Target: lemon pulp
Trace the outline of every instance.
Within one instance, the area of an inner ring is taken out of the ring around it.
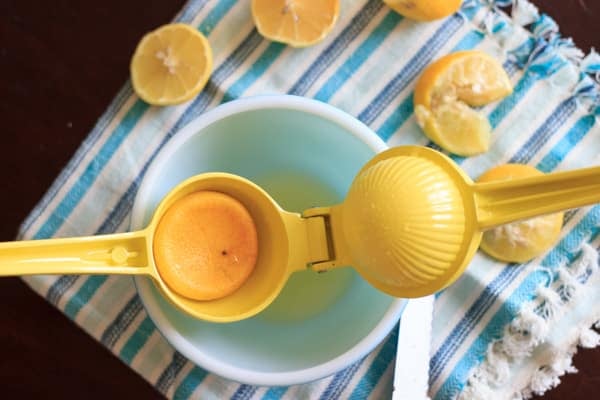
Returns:
[[[156,105],[168,105],[181,103],[189,100],[198,94],[208,81],[212,70],[212,51],[207,39],[197,29],[185,24],[177,23],[165,25],[145,35],[138,45],[132,58],[130,69],[133,88],[140,98],[148,103]]]
[[[260,34],[271,40],[286,43],[295,47],[305,47],[320,42],[332,30],[339,15],[339,0],[253,0],[251,6],[253,19]]]
[[[512,92],[512,86],[506,73],[499,62],[490,56],[480,51],[462,51],[447,55],[436,61],[426,68],[416,84],[414,102],[416,120],[430,140],[449,152],[463,156],[475,155],[487,151],[490,145],[492,128],[487,118],[472,107],[482,106],[506,96]]]

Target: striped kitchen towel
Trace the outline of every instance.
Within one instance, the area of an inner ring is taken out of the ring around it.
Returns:
[[[473,179],[493,165],[509,162],[527,163],[547,172],[598,164],[600,140],[598,79],[600,59],[594,52],[585,58],[570,40],[562,38],[554,21],[524,0],[466,0],[457,14],[435,22],[419,23],[405,19],[385,6],[381,0],[342,0],[339,22],[324,42],[301,50],[262,39],[252,24],[249,0],[190,0],[176,19],[193,25],[207,36],[214,51],[215,69],[207,86],[192,102],[172,107],[152,107],[137,98],[127,83],[22,227],[20,238],[87,235],[128,230],[132,201],[143,176],[159,149],[193,118],[216,105],[243,96],[270,93],[286,93],[310,97],[327,102],[362,120],[391,146],[406,144],[431,145],[420,131],[413,116],[413,86],[421,70],[433,60],[452,51],[477,48],[500,59],[514,84],[514,93],[502,101],[483,108],[494,128],[492,150],[474,158],[453,158]],[[519,398],[555,386],[561,373],[572,370],[570,359],[577,345],[594,346],[600,341],[589,327],[600,319],[600,278],[597,249],[600,244],[600,205],[569,212],[557,246],[539,258],[522,265],[506,265],[478,253],[462,279],[436,297],[430,372],[430,395],[435,399]],[[187,361],[163,339],[144,310],[130,278],[111,276],[25,277],[28,284],[169,397],[257,399],[266,398],[391,398],[397,332],[393,332],[369,356],[335,375],[309,384],[278,388],[244,386],[215,376]],[[500,8],[512,5],[512,16],[507,16]]]

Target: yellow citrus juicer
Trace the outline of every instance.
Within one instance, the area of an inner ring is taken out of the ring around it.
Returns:
[[[600,166],[515,180],[475,184],[451,159],[432,149],[416,146],[403,146],[390,149],[377,155],[364,166],[355,178],[343,203],[330,207],[311,208],[300,214],[285,211],[260,187],[241,177],[223,173],[208,173],[195,176],[178,185],[162,200],[147,227],[140,231],[99,236],[0,243],[0,276],[38,274],[113,274],[146,275],[154,280],[162,292],[174,305],[198,318],[215,322],[227,322],[245,319],[259,313],[275,299],[292,273],[309,268],[319,272],[343,266],[352,266],[374,287],[393,296],[411,298],[432,294],[451,284],[462,274],[478,247],[483,230],[521,219],[600,202]],[[177,200],[186,195],[201,190],[220,191],[241,201],[251,214],[257,228],[259,249],[257,263],[248,280],[234,293],[216,300],[198,301],[181,296],[165,284],[154,261],[152,249],[154,231],[164,212]]]

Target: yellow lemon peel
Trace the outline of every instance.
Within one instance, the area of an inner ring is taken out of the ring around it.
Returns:
[[[499,260],[509,262],[522,263],[537,257],[547,251],[557,242],[563,223],[564,213],[556,213],[503,225],[484,232],[480,247],[482,251]],[[490,169],[479,178],[479,183],[542,175],[543,173],[531,166],[522,164],[505,164]]]
[[[479,107],[500,99],[513,92],[509,78],[499,62],[485,53],[478,51],[460,51],[444,56],[427,67],[422,74],[416,84],[414,97],[415,115],[417,122],[428,138],[447,151],[463,156],[469,156],[483,153],[489,149],[492,128],[486,117],[471,107]]]
[[[462,0],[384,0],[385,5],[386,4],[395,11],[408,18],[419,21],[429,21],[444,18],[456,12],[460,7],[462,3]]]

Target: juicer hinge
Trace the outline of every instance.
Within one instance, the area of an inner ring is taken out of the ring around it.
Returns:
[[[336,255],[331,226],[330,207],[320,207],[307,210],[302,214],[307,222],[309,238],[309,243],[311,255],[311,260],[309,267],[313,270],[320,273],[325,272],[335,266]]]

